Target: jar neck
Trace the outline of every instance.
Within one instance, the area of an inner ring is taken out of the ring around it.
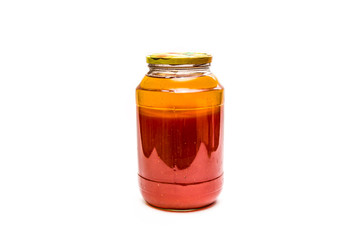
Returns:
[[[177,65],[153,64],[149,64],[149,71],[146,75],[152,77],[169,78],[193,77],[198,77],[202,76],[209,75],[211,74],[210,67],[210,63],[198,65],[193,64]]]

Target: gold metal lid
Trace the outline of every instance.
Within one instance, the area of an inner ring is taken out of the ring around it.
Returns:
[[[193,64],[202,64],[211,63],[212,59],[211,55],[205,53],[187,52],[179,53],[181,52],[168,52],[166,53],[157,53],[149,55],[146,58],[146,62],[150,64],[163,64],[174,65]]]

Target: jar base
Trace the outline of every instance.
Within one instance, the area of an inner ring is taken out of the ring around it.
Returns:
[[[147,205],[148,205],[153,208],[164,211],[171,212],[191,212],[204,210],[211,207],[216,204],[216,199],[215,201],[207,205],[201,207],[195,208],[181,209],[165,208],[158,207],[153,205],[148,202],[145,201]]]
[[[223,177],[222,175],[212,180],[199,183],[190,184],[168,183],[159,182],[146,179],[139,175],[140,190],[145,201],[150,205],[168,211],[192,211],[209,206],[215,202],[219,194],[220,194],[223,182]]]

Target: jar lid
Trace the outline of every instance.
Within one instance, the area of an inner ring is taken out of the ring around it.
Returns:
[[[165,53],[157,53],[149,55],[146,58],[146,62],[150,64],[166,64],[173,65],[192,64],[203,64],[210,63],[212,60],[212,56],[208,54],[204,53],[188,52],[179,53],[181,52],[169,52]]]

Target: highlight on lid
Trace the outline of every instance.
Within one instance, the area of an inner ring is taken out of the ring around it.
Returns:
[[[152,64],[164,64],[173,65],[192,64],[204,64],[211,63],[212,59],[211,55],[206,53],[190,52],[168,52],[166,53],[157,53],[149,55],[146,58],[147,63]]]

